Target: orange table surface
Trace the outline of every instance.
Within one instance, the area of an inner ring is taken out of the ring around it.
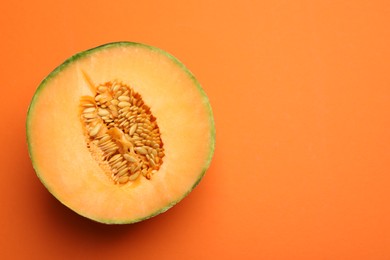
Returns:
[[[0,259],[355,259],[390,259],[390,32],[390,5],[388,1],[307,1],[303,0],[175,1],[74,1],[22,0],[0,2],[1,93],[3,117],[1,123],[0,180]],[[196,75],[209,97],[214,112],[216,127],[216,149],[211,166],[201,183],[187,198],[165,213],[149,220],[132,225],[111,226],[95,223],[74,213],[52,197],[36,176],[28,156],[25,133],[25,122],[28,105],[40,81],[58,65],[74,53],[109,42],[122,40],[140,42],[159,47],[175,55]]]

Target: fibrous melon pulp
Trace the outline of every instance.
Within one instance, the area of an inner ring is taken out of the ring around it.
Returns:
[[[165,211],[185,197],[198,183],[209,166],[214,151],[215,133],[212,111],[207,97],[197,81],[187,68],[174,57],[157,48],[137,43],[117,42],[104,45],[75,55],[67,60],[44,79],[36,91],[29,108],[27,120],[27,137],[30,155],[35,171],[42,182],[57,199],[80,215],[102,223],[133,223],[149,218]]]

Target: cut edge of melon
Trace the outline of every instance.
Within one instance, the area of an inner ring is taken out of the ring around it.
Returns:
[[[57,67],[46,77],[42,80],[34,94],[27,111],[26,130],[26,135],[28,147],[28,153],[37,176],[51,194],[61,203],[70,209],[70,206],[63,202],[57,194],[51,189],[49,187],[41,176],[39,168],[33,157],[30,139],[29,126],[31,117],[30,114],[34,109],[35,104],[40,92],[45,88],[46,84],[52,80],[59,73],[69,65],[77,60],[92,54],[97,51],[113,47],[128,46],[135,46],[149,49],[159,53],[167,57],[178,65],[189,77],[197,88],[201,95],[209,115],[208,117],[210,126],[210,147],[208,156],[203,168],[192,187],[188,190],[180,197],[154,212],[144,217],[133,219],[124,220],[108,219],[99,219],[89,216],[71,208],[73,211],[82,216],[103,224],[130,224],[139,222],[148,219],[165,212],[185,198],[200,182],[203,178],[206,172],[210,166],[215,149],[216,135],[215,123],[212,108],[210,104],[209,99],[204,90],[193,74],[182,62],[172,55],[159,48],[141,43],[124,41],[113,42],[98,46],[94,48],[84,51],[82,51],[70,57]]]

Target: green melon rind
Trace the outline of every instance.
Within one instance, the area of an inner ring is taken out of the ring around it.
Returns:
[[[50,73],[39,85],[32,99],[27,113],[26,128],[28,151],[34,169],[39,179],[53,196],[63,204],[78,214],[94,221],[106,224],[130,224],[142,221],[148,219],[165,212],[183,199],[200,183],[211,163],[215,148],[215,135],[216,137],[215,124],[212,109],[208,97],[198,81],[188,68],[174,56],[156,47],[140,43],[132,42],[123,41],[119,42],[115,42],[109,43],[84,51],[78,53],[69,58]],[[206,105],[209,112],[209,119],[211,128],[210,137],[211,135],[210,151],[202,171],[193,186],[181,197],[175,201],[173,201],[164,207],[149,215],[141,218],[124,220],[122,219],[118,220],[114,219],[100,219],[81,213],[70,207],[60,200],[53,190],[50,189],[43,178],[39,173],[39,165],[35,162],[30,141],[30,135],[29,131],[30,127],[30,117],[33,113],[35,104],[40,95],[39,94],[44,88],[48,82],[69,65],[79,59],[86,57],[94,52],[109,48],[121,47],[122,46],[137,46],[150,49],[150,50],[158,52],[164,55],[176,63],[191,79],[201,94],[203,99],[203,103]]]

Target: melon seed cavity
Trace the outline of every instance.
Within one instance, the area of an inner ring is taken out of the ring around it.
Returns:
[[[101,84],[96,87],[95,96],[82,96],[80,103],[80,116],[86,138],[87,145],[92,155],[115,184],[123,184],[135,181],[141,177],[149,179],[157,172],[163,163],[164,151],[159,129],[155,118],[152,114],[149,107],[145,104],[140,94],[135,92],[131,87],[122,83],[114,81]]]

